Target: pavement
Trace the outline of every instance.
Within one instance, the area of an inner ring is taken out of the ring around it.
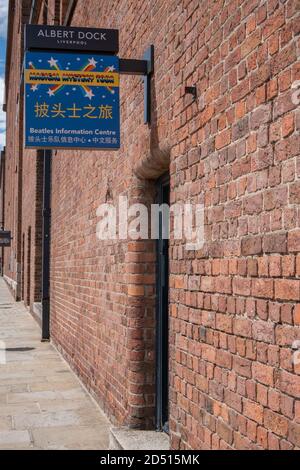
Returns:
[[[15,302],[11,296],[4,280],[0,276],[0,449],[49,449],[53,450],[82,449],[107,450],[109,447],[109,422],[91,397],[82,386],[75,375],[51,343],[42,343],[40,329],[35,320],[21,302]]]

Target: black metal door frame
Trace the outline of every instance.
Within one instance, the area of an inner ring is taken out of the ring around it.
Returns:
[[[169,359],[168,349],[169,343],[169,330],[168,311],[169,297],[168,293],[169,289],[169,258],[168,254],[169,242],[167,238],[163,239],[163,224],[169,223],[169,220],[164,220],[161,210],[159,213],[159,237],[157,241],[157,266],[156,289],[157,293],[156,316],[156,429],[168,432],[168,416],[169,408],[168,404],[169,398],[169,369],[168,365]],[[162,176],[157,182],[157,204],[169,204],[169,174]]]
[[[43,215],[42,244],[42,341],[49,341],[50,335],[50,246],[51,224],[51,174],[52,150],[45,150],[43,153],[44,164],[43,173]]]

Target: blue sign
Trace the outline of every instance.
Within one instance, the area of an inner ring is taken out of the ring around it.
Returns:
[[[25,52],[25,148],[61,148],[118,149],[120,145],[119,64],[119,59],[115,56],[81,53],[47,52]]]

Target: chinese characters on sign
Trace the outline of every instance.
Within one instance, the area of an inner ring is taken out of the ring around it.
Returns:
[[[36,52],[26,52],[25,65],[25,147],[30,148],[65,148],[118,149],[120,145],[119,85],[119,59],[115,56],[54,52]]]

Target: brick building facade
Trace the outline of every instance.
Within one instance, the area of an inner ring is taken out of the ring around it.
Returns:
[[[69,22],[73,26],[116,28],[120,30],[120,58],[140,58],[151,43],[155,49],[155,71],[152,80],[152,124],[147,127],[143,121],[143,87],[140,77],[121,77],[121,148],[119,152],[55,151],[52,155],[51,219],[51,274],[50,315],[51,339],[116,425],[150,429],[154,427],[156,408],[156,299],[157,283],[155,242],[147,240],[122,240],[100,241],[96,236],[98,205],[109,202],[117,205],[120,195],[127,196],[130,202],[149,205],[155,201],[157,179],[169,171],[171,203],[193,200],[205,205],[205,243],[202,249],[187,252],[184,240],[171,239],[169,245],[169,428],[171,447],[175,449],[300,449],[300,370],[296,351],[300,337],[300,141],[299,137],[300,119],[297,85],[300,75],[299,2],[295,0],[161,0],[51,1],[10,2],[9,41],[7,64],[7,144],[5,154],[5,228],[13,230],[13,248],[5,251],[3,271],[16,294],[32,309],[41,297],[42,162],[37,151],[22,150],[22,88],[20,82],[23,44],[21,24],[29,21],[49,24]],[[196,101],[185,91],[185,86],[196,86],[198,94]]]

